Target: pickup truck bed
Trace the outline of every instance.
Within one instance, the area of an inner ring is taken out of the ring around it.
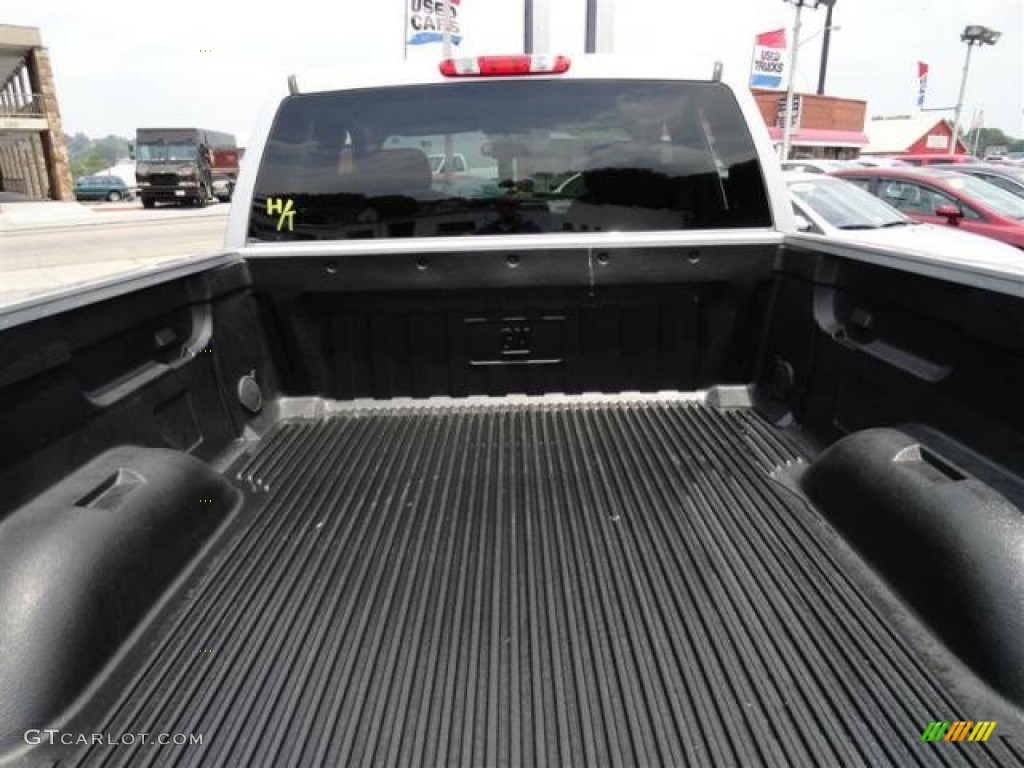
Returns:
[[[671,74],[665,59],[642,66],[589,56],[547,76],[531,68],[568,64],[567,59],[491,60],[531,75],[453,80],[426,62],[402,76],[366,67],[335,89],[292,92],[256,134],[229,218],[225,250],[0,311],[0,766],[588,766],[1024,766],[1024,291],[1016,261],[966,252],[962,260],[794,233],[784,185],[748,84]],[[494,160],[494,189],[437,189],[425,154],[443,134]]]
[[[576,398],[533,404],[362,406],[301,402],[262,439],[234,447],[227,476],[245,492],[244,503],[144,634],[140,653],[116,669],[108,685],[119,693],[83,714],[90,731],[108,733],[204,732],[207,745],[180,750],[99,746],[78,756],[87,765],[557,765],[807,764],[856,765],[1004,765],[1018,758],[998,741],[940,754],[918,740],[928,712],[957,712],[956,670],[944,681],[919,660],[930,653],[954,671],[956,660],[893,628],[915,622],[814,510],[778,478],[805,469],[802,448],[749,408],[719,409],[688,398],[668,396]]]

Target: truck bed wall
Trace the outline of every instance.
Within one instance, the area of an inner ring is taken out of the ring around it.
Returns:
[[[1024,299],[871,265],[794,249],[787,252],[781,261],[756,384],[764,409],[790,412],[797,423],[827,445],[846,434],[874,427],[919,424],[961,440],[1024,477],[1024,410],[1020,403],[1024,364]]]
[[[7,330],[0,337],[0,484],[5,489],[0,509],[9,511],[107,448],[127,443],[186,451],[204,459],[214,457],[241,433],[250,415],[236,396],[240,378],[253,373],[267,402],[282,394],[342,399],[703,389],[718,384],[754,383],[758,407],[774,418],[792,418],[823,446],[852,430],[917,422],[945,431],[1024,475],[1024,411],[1015,404],[1024,383],[1024,336],[1011,330],[1024,327],[1024,300],[804,251],[777,253],[774,247],[726,247],[695,252],[627,249],[597,255],[589,269],[586,256],[571,252],[396,255],[368,257],[264,259],[220,269]]]
[[[28,707],[0,718],[11,733],[65,713],[173,586],[240,511],[239,489],[216,470],[245,446],[237,440],[272,429],[285,395],[343,400],[699,390],[722,384],[750,384],[756,409],[800,440],[811,463],[778,468],[777,480],[787,483],[869,561],[957,655],[1011,702],[1024,705],[1024,651],[1020,647],[1024,532],[1024,410],[1018,406],[1024,370],[1024,300],[799,249],[780,251],[768,244],[691,249],[403,254],[259,258],[172,281],[7,330],[0,337],[0,546],[10,555],[0,574],[0,603],[16,604],[25,592],[48,596],[4,631],[15,651],[0,677],[9,697]],[[80,652],[36,642],[36,637],[89,637]],[[262,393],[262,410],[252,398],[254,380]],[[127,594],[124,604],[107,599],[113,590]]]

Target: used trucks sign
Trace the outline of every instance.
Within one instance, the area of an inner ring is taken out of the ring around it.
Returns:
[[[783,28],[762,34],[756,36],[751,69],[750,86],[755,88],[778,89],[785,87],[787,63],[787,49],[786,32]]]

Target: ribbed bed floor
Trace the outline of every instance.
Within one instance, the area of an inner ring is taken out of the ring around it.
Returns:
[[[87,765],[385,766],[821,764],[826,765],[1008,764],[1016,760],[1001,744],[922,744],[918,737],[931,719],[955,719],[957,706],[841,570],[809,512],[769,478],[770,470],[798,458],[754,412],[667,403],[388,409],[284,422],[236,465],[231,475],[252,494],[215,562],[193,590],[122,698],[94,729],[106,733],[202,733],[203,747],[96,746],[76,757]]]

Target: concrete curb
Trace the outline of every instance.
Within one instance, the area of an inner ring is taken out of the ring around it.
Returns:
[[[226,210],[221,216],[217,213],[184,215],[179,213],[165,216],[136,219],[123,219],[98,216],[96,220],[89,219],[57,221],[21,222],[12,224],[3,220],[4,215],[0,214],[0,233],[9,233],[70,230],[100,226],[114,226],[118,225],[141,226],[168,221],[191,219],[218,218],[227,218]]]

